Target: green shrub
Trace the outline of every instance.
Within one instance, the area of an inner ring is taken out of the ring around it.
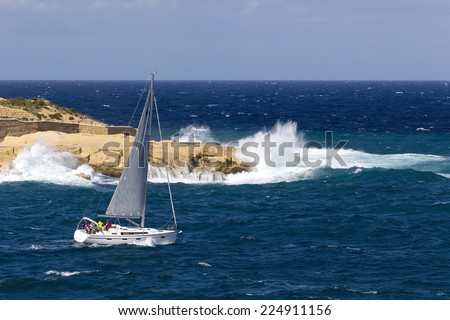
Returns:
[[[57,113],[53,114],[50,114],[49,117],[50,119],[61,120],[62,120],[63,117],[61,113]]]

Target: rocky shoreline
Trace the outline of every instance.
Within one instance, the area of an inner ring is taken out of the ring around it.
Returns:
[[[72,109],[58,106],[45,99],[39,98],[25,99],[21,98],[11,99],[0,98],[0,172],[7,172],[13,169],[15,159],[24,150],[38,143],[48,146],[57,152],[68,152],[74,156],[80,164],[88,164],[96,171],[109,176],[117,177],[121,174],[134,138],[135,128],[111,126],[76,112]],[[151,141],[149,145],[150,150],[149,163],[155,168],[167,167],[172,171],[183,173],[214,173],[227,174],[248,171],[250,168],[237,159],[237,148],[212,142],[202,143],[165,140],[163,141]]]
[[[25,149],[39,143],[48,146],[56,152],[69,152],[82,164],[88,164],[96,171],[109,176],[117,177],[121,174],[133,141],[133,136],[125,134],[112,134],[68,133],[53,131],[41,131],[16,137],[7,135],[0,144],[0,171],[5,173],[13,169],[14,159]],[[249,171],[249,168],[239,161],[236,156],[236,148],[228,146],[223,146],[217,143],[193,143],[165,140],[163,141],[150,141],[149,145],[150,151],[149,162],[152,167],[161,168],[168,166],[169,170],[182,173],[188,172],[201,173],[215,173],[228,174]]]

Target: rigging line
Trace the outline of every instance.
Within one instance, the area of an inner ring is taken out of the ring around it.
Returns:
[[[90,208],[94,201],[96,195],[95,194],[95,189],[94,192],[93,191],[92,196],[87,206],[87,210],[89,211],[91,210]]]
[[[96,207],[95,213],[97,214],[98,211],[104,194],[105,193],[101,192],[99,200],[97,204],[97,209]]]
[[[175,227],[177,227],[177,223],[175,211],[173,201],[172,193],[170,183],[169,172],[168,165],[169,163],[167,158],[166,171],[167,183],[169,195],[174,223]],[[164,150],[162,134],[160,122],[159,114],[156,101],[156,99],[154,96],[154,104],[155,110],[158,126],[159,133],[161,144],[162,159],[166,159]]]
[[[169,227],[172,220],[174,220],[173,215],[165,224],[159,227],[159,229],[160,229],[171,228]]]
[[[141,93],[140,94],[139,99],[135,107],[131,117],[128,124],[128,127],[131,127],[131,123],[134,117],[141,102],[147,87],[150,81],[150,77],[149,77],[143,89],[141,89]],[[127,128],[127,130],[124,132],[129,134],[130,133]]]

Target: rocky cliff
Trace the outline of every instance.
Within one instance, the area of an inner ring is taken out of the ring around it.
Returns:
[[[0,170],[5,172],[11,169],[15,158],[26,148],[38,143],[44,144],[59,152],[69,152],[82,163],[89,164],[97,171],[107,175],[116,177],[121,174],[133,141],[133,136],[122,134],[114,134],[66,133],[54,131],[41,131],[17,137],[7,136],[0,144]],[[248,171],[248,167],[244,166],[236,157],[236,149],[228,146],[223,146],[217,143],[187,143],[165,140],[163,141],[151,141],[149,145],[150,153],[149,161],[152,166],[158,168],[168,166],[171,171],[186,172],[213,172],[225,174]]]

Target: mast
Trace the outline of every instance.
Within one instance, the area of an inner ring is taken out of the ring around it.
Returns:
[[[148,170],[148,166],[149,150],[148,152],[149,146],[149,140],[151,132],[152,124],[152,119],[154,99],[154,77],[155,73],[153,71],[151,74],[150,89],[148,94],[146,103],[150,103],[148,109],[147,108],[148,116],[148,121],[146,130],[146,134],[144,136],[144,147],[147,152],[145,152],[146,156],[145,162],[146,161],[147,162],[145,175],[145,179],[147,180]],[[142,211],[140,227],[144,229],[145,221],[145,203]]]

